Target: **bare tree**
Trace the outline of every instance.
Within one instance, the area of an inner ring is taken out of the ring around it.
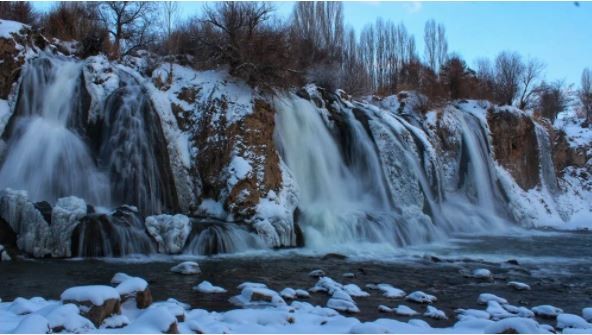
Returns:
[[[584,111],[586,115],[586,122],[588,123],[592,122],[592,70],[589,68],[585,68],[582,73],[581,80],[581,85],[579,93],[579,97]]]
[[[542,75],[543,71],[545,67],[544,63],[537,59],[531,59],[525,64],[523,72],[521,78],[521,90],[522,92],[519,101],[518,106],[520,109],[524,109],[528,107],[533,103],[532,99],[534,95],[535,90],[538,85],[537,81],[539,80]]]
[[[165,1],[161,3],[161,7],[162,13],[164,17],[163,22],[164,29],[166,34],[166,43],[167,53],[169,57],[169,72],[167,78],[169,85],[172,83],[173,77],[173,61],[171,56],[177,52],[178,45],[177,38],[173,38],[173,34],[176,22],[178,18],[178,7],[177,2],[173,1]]]
[[[4,19],[16,21],[31,25],[35,23],[37,16],[33,10],[31,3],[27,1],[2,1],[0,4],[0,19]]]
[[[554,122],[557,116],[560,112],[564,111],[568,103],[568,99],[564,92],[564,84],[561,80],[556,82],[548,83],[542,82],[539,87],[533,90],[537,97],[537,109],[543,117],[545,117]]]
[[[430,68],[436,72],[438,72],[441,66],[446,62],[448,54],[448,46],[445,31],[443,24],[437,24],[433,19],[427,21],[424,28],[425,60]]]
[[[512,52],[503,51],[497,56],[495,62],[495,79],[496,85],[495,92],[495,96],[498,103],[511,105],[516,97],[520,86],[520,81],[524,72],[524,65],[519,54]]]
[[[118,58],[147,45],[151,36],[151,29],[155,20],[153,16],[154,12],[154,3],[138,1],[110,1],[99,3],[100,20],[104,22],[114,40],[114,49],[111,57]]]

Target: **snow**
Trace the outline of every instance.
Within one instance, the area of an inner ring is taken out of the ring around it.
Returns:
[[[297,297],[296,292],[294,289],[290,288],[284,288],[281,292],[280,290],[280,295],[285,299],[294,299]]]
[[[592,328],[592,324],[587,322],[586,320],[581,317],[577,315],[571,314],[563,313],[558,315],[557,316],[557,328],[562,329],[567,328],[590,329]]]
[[[129,325],[130,321],[129,320],[126,316],[122,315],[113,315],[103,320],[103,321],[100,327],[102,329],[117,328],[121,328],[126,326]]]
[[[286,304],[282,297],[276,292],[270,289],[262,287],[252,286],[244,286],[242,290],[240,295],[234,296],[229,299],[230,302],[235,305],[244,307],[263,306],[277,306]]]
[[[432,303],[438,300],[435,296],[427,294],[421,291],[414,291],[405,297],[405,299],[411,301],[419,303]]]
[[[113,284],[119,284],[133,277],[130,276],[125,273],[119,272],[112,277],[111,282]]]
[[[527,284],[520,282],[514,281],[510,281],[509,283],[508,281],[508,286],[512,287],[517,290],[521,291],[522,290],[531,290],[531,287]]]
[[[478,298],[478,302],[482,304],[486,304],[490,301],[494,301],[500,304],[507,304],[508,302],[506,299],[499,297],[493,294],[487,293],[481,293]]]
[[[553,126],[557,129],[564,131],[568,141],[571,147],[575,148],[584,146],[588,146],[592,144],[592,129],[582,127],[583,119],[578,117],[574,110],[567,110],[559,114],[558,115]]]
[[[514,315],[508,311],[503,307],[498,302],[494,300],[489,300],[487,304],[486,312],[490,315],[492,320],[498,320],[506,318],[513,317]]]
[[[204,293],[223,293],[227,292],[227,290],[221,287],[212,285],[209,281],[202,281],[201,283],[196,286],[193,287],[193,289],[199,292]]]
[[[201,272],[201,270],[198,263],[191,261],[186,261],[171,267],[170,271],[177,273],[186,275],[197,274]]]
[[[359,309],[349,294],[345,291],[341,289],[336,289],[332,294],[331,298],[327,302],[327,307],[343,312],[356,313],[360,311]]]
[[[238,182],[245,179],[251,172],[253,170],[250,163],[242,157],[238,156],[234,156],[229,164],[228,169],[230,175],[227,182],[230,188],[234,187]]]
[[[10,261],[12,260],[10,256],[4,246],[0,244],[0,261],[4,262],[5,261]]]
[[[61,301],[90,302],[96,306],[102,306],[106,300],[114,299],[119,300],[120,296],[117,290],[112,287],[103,285],[89,285],[85,286],[79,286],[70,288],[64,291],[61,295]]]
[[[145,291],[148,286],[148,282],[142,278],[136,277],[130,277],[119,284],[116,289],[120,296],[135,294],[135,293]]]
[[[379,305],[377,309],[378,309],[379,312],[385,313],[389,313],[393,312],[393,308],[392,310],[390,307],[383,305]]]
[[[309,292],[303,289],[296,289],[295,292],[297,297],[300,298],[309,298],[310,296]]]
[[[325,276],[325,272],[323,270],[318,269],[311,271],[309,274],[309,276],[318,278],[323,277]]]
[[[475,319],[482,319],[489,320],[490,318],[490,314],[485,311],[481,310],[471,309],[456,309],[455,312],[457,314],[457,318],[462,321],[464,320]]]
[[[389,284],[382,283],[377,285],[376,284],[376,289],[380,290],[382,291],[384,296],[388,298],[401,298],[405,296],[406,292],[398,288],[396,288]]]
[[[18,325],[12,332],[18,334],[43,334],[50,333],[50,329],[48,320],[42,316],[35,314],[24,317]]]
[[[479,279],[490,279],[492,276],[491,271],[487,269],[481,268],[477,269],[475,269],[472,274],[473,274],[473,277]]]
[[[563,313],[563,310],[554,306],[550,305],[541,305],[531,308],[531,310],[538,316],[540,316],[548,318],[554,318],[558,316],[559,314]]]
[[[21,29],[25,28],[29,28],[29,26],[19,22],[7,20],[2,19],[1,21],[0,19],[0,38],[7,38],[5,39],[12,38],[12,33],[18,33]]]
[[[71,256],[71,237],[72,233],[80,221],[81,218],[87,214],[87,207],[86,203],[83,199],[73,196],[68,196],[70,197],[59,198],[52,210],[51,217],[51,224],[49,228],[49,237],[48,246],[50,249],[53,257],[67,257]]]
[[[89,320],[81,316],[79,308],[73,304],[67,304],[63,305],[55,304],[56,305],[51,305],[37,312],[37,314],[43,315],[48,321],[50,328],[53,329],[63,327],[64,331],[70,333],[76,333],[87,332],[95,329],[94,324]]]
[[[582,314],[583,318],[589,322],[592,322],[592,307],[582,308]]]
[[[354,273],[348,272],[347,273],[343,273],[342,276],[342,277],[347,278],[353,278],[355,277]]]
[[[494,323],[484,329],[484,333],[497,334],[512,330],[519,333],[524,334],[534,333],[535,334],[543,334],[550,333],[548,330],[542,327],[535,321],[531,319],[514,317],[515,318],[508,318]]]
[[[400,305],[393,309],[393,312],[399,315],[406,316],[414,316],[419,314],[418,312],[409,307],[405,305],[400,304]]]
[[[448,318],[445,313],[441,310],[436,308],[436,307],[429,305],[428,305],[424,314],[424,316],[435,319],[440,320],[447,320]]]
[[[175,316],[169,312],[169,310],[163,307],[159,307],[155,308],[149,308],[144,312],[134,321],[128,326],[117,330],[117,332],[128,333],[150,333],[154,334],[167,332],[172,325],[177,323],[177,320]]]
[[[370,294],[364,291],[358,286],[354,284],[348,284],[343,286],[343,290],[349,294],[350,295],[356,297],[366,297]]]
[[[176,254],[181,252],[191,231],[191,222],[188,216],[180,214],[172,215],[162,214],[160,215],[150,216],[145,219],[145,225],[148,232],[156,241],[158,245],[158,251],[162,253]]]
[[[334,291],[343,289],[343,285],[335,281],[329,277],[320,277],[314,287],[309,290],[309,291],[314,292],[326,292],[329,294],[333,294]]]

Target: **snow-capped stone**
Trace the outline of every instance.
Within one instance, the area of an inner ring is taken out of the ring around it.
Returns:
[[[498,302],[494,300],[490,300],[487,304],[487,308],[486,311],[491,315],[491,319],[494,320],[498,320],[511,317],[515,317],[515,315],[509,312],[501,306]]]
[[[356,304],[352,301],[348,301],[348,300],[331,297],[327,302],[327,307],[342,312],[357,313],[360,311]]]
[[[592,307],[582,308],[582,316],[586,321],[591,322],[592,322]]]
[[[88,332],[95,329],[95,327],[91,321],[81,316],[79,308],[73,304],[65,304],[63,305],[57,304],[54,306],[49,306],[37,312],[37,314],[43,315],[48,321],[49,325],[53,332],[58,332],[77,333]]]
[[[561,329],[570,328],[584,329],[588,329],[592,328],[592,325],[583,318],[577,315],[571,314],[564,313],[557,315],[557,328]]]
[[[490,279],[492,278],[492,274],[490,270],[483,268],[478,268],[480,269],[475,269],[472,273],[473,277],[479,279]]]
[[[122,328],[130,324],[129,318],[124,315],[112,315],[104,320],[100,327],[102,329],[113,329]]]
[[[520,282],[514,281],[510,281],[509,283],[508,281],[508,286],[512,287],[517,290],[521,291],[522,290],[531,290],[531,287],[527,284]]]
[[[393,312],[393,309],[392,309],[387,306],[383,305],[379,305],[378,307],[378,311],[384,313],[389,313]]]
[[[297,297],[300,298],[309,298],[310,296],[309,292],[305,290],[301,289],[296,289],[295,292]]]
[[[157,302],[151,305],[148,309],[157,310],[165,310],[175,317],[177,321],[182,322],[185,320],[186,315],[185,311],[189,309],[190,305],[180,302],[174,298],[170,298],[165,301]]]
[[[364,291],[358,286],[354,284],[348,284],[343,286],[343,290],[344,290],[350,295],[356,297],[364,297],[369,296],[369,293],[365,292],[367,291]]]
[[[559,314],[563,313],[563,310],[554,306],[550,305],[540,305],[532,308],[531,309],[535,314],[535,315],[547,318],[556,318]]]
[[[120,282],[115,289],[116,289],[120,296],[134,295],[138,292],[145,291],[148,287],[148,282],[140,277],[130,277]],[[122,279],[121,277],[117,279]]]
[[[506,304],[509,302],[505,299],[500,297],[493,294],[487,293],[481,293],[478,298],[478,302],[482,304],[486,304],[490,301],[495,301],[500,304]]]
[[[170,271],[181,274],[188,275],[195,274],[199,274],[201,271],[198,263],[191,261],[186,261],[171,267]]]
[[[437,299],[435,296],[427,294],[421,291],[414,291],[405,297],[405,299],[414,302],[419,303],[423,303],[428,304],[437,301]]]
[[[11,261],[12,259],[8,253],[8,252],[3,245],[0,244],[0,261],[4,262]]]
[[[440,310],[433,306],[429,305],[426,308],[426,313],[425,311],[424,316],[435,319],[440,320],[447,320],[448,318],[444,312],[445,311]]]
[[[343,273],[342,276],[342,277],[347,278],[353,278],[355,277],[354,273],[350,272],[345,272],[347,273]]]
[[[542,327],[535,321],[527,318],[512,317],[510,318],[504,319],[496,322],[486,327],[483,332],[490,334],[512,333],[529,334],[533,333],[535,334],[546,333],[550,333],[546,328]]]
[[[243,307],[266,306],[277,306],[286,305],[286,304],[282,297],[276,292],[272,290],[267,288],[250,286],[247,286],[242,289],[241,294],[231,297],[229,300],[232,304]]]
[[[525,307],[522,306],[518,307],[513,305],[507,304],[503,304],[502,307],[509,312],[519,317],[530,318],[534,317],[534,313],[529,309]]]
[[[227,292],[227,290],[221,287],[212,285],[209,281],[202,281],[201,283],[196,286],[193,287],[193,289],[199,292],[204,293],[223,293]]]
[[[89,285],[87,286],[79,286],[70,288],[64,291],[61,295],[61,299],[63,303],[74,303],[79,307],[81,314],[89,319],[96,327],[100,326],[104,319],[114,314],[118,314],[120,311],[120,296],[117,290],[109,286],[99,285]]]
[[[262,283],[247,282],[243,282],[236,287],[241,290],[248,287],[255,288],[267,288],[267,285],[266,285]]]
[[[284,288],[281,292],[280,290],[280,295],[285,299],[292,299],[292,300],[296,298],[296,292],[294,289],[290,288]]]
[[[133,278],[132,276],[127,275],[127,274],[122,272],[118,272],[112,277],[111,282],[111,283],[116,285],[119,284],[128,279]]]
[[[177,319],[167,308],[161,307],[149,308],[144,312],[134,321],[128,326],[121,329],[121,333],[151,333],[155,334],[160,333],[168,333],[166,334],[178,333]]]
[[[7,310],[17,315],[24,315],[32,313],[46,306],[48,302],[44,299],[39,297],[28,299],[23,298],[19,297],[12,302],[8,305]]]
[[[334,291],[339,289],[343,289],[343,285],[335,281],[329,277],[320,277],[314,287],[309,290],[312,292],[326,292],[329,294],[333,294]]]
[[[396,314],[404,316],[414,316],[419,314],[418,312],[409,307],[405,305],[400,304],[395,308],[393,310]]]
[[[325,272],[324,271],[320,269],[317,269],[310,272],[309,271],[309,276],[317,278],[323,277],[325,276]]]
[[[191,231],[191,223],[189,217],[181,214],[172,215],[164,214],[159,215],[150,216],[145,219],[145,225],[148,232],[158,244],[158,251],[164,253],[175,254],[181,252],[186,243],[188,237]]]
[[[384,296],[388,298],[403,298],[406,294],[406,292],[398,288],[396,288],[389,284],[384,283],[381,283],[376,285],[372,284],[369,284],[365,286],[369,288],[382,291]]]
[[[50,328],[48,320],[42,316],[37,314],[32,314],[24,317],[17,326],[12,332],[18,334],[46,334],[51,332],[51,328]]]
[[[480,319],[489,320],[490,318],[490,314],[485,311],[481,310],[473,309],[456,309],[455,312],[457,314],[457,318],[462,321],[462,320],[473,319]]]

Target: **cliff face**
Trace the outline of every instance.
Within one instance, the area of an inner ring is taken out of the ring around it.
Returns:
[[[296,91],[265,95],[222,71],[200,71],[174,64],[172,76],[166,63],[148,71],[150,54],[127,58],[117,64],[100,55],[81,60],[61,54],[39,35],[27,29],[0,39],[0,98],[17,105],[19,69],[32,58],[59,57],[80,66],[79,102],[65,127],[85,142],[97,170],[111,173],[111,203],[90,203],[85,210],[81,204],[79,219],[65,222],[66,234],[54,233],[48,220],[58,209],[22,193],[10,191],[0,197],[0,202],[12,215],[4,218],[16,235],[19,248],[39,257],[49,254],[68,256],[72,250],[58,250],[54,247],[71,239],[77,254],[93,248],[105,230],[121,236],[138,236],[141,251],[154,250],[152,238],[176,240],[175,250],[209,252],[240,250],[239,243],[260,247],[292,247],[321,238],[343,243],[350,241],[386,242],[399,246],[434,239],[456,231],[493,230],[510,222],[528,227],[567,221],[576,211],[589,210],[591,145],[584,134],[574,139],[574,129],[561,130],[512,107],[496,107],[485,101],[456,101],[426,112],[423,98],[413,92],[403,92],[396,96],[354,99],[341,91],[331,92],[311,85]],[[150,221],[154,236],[148,237],[143,226],[146,214],[183,214],[195,219],[172,219],[168,215]],[[3,130],[8,119],[15,118],[13,107],[0,116],[0,131],[7,139],[13,136]],[[138,206],[121,208],[107,215],[95,212],[93,205],[115,208],[125,205]],[[113,242],[119,250],[101,250],[100,255],[134,253]],[[35,224],[25,225],[22,217],[34,217]],[[12,148],[0,146],[0,170],[3,154]],[[117,180],[134,181],[133,187]],[[174,237],[182,230],[182,238]]]

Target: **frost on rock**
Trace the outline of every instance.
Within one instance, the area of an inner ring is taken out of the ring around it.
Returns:
[[[421,291],[415,291],[406,296],[405,299],[414,302],[418,303],[429,304],[434,302],[438,300],[435,296],[427,294]]]
[[[530,309],[538,316],[539,316],[547,318],[556,318],[559,314],[563,313],[563,310],[554,306],[550,305],[540,305],[532,308]]]
[[[201,283],[193,287],[193,289],[199,292],[204,293],[223,293],[227,292],[227,290],[221,287],[212,285],[209,281],[202,281]]]
[[[201,270],[198,263],[190,261],[186,261],[171,267],[170,271],[181,274],[188,275],[194,274],[198,274],[202,271]]]
[[[424,316],[435,319],[440,320],[447,320],[448,318],[445,313],[441,310],[434,307],[435,306],[428,305],[424,314]]]
[[[43,257],[50,253],[47,247],[47,239],[49,235],[49,226],[41,213],[28,198],[26,191],[17,191],[9,189],[0,191],[0,215],[11,227],[17,235],[17,247],[21,250],[36,257]]]
[[[400,304],[395,308],[393,310],[396,314],[404,316],[414,316],[419,314],[418,312],[409,307],[405,305]]]
[[[191,231],[191,222],[188,216],[180,214],[174,215],[162,214],[160,215],[150,216],[146,218],[145,223],[146,228],[149,234],[154,238],[158,245],[158,251],[162,253],[176,254],[182,251],[183,248]]]
[[[52,211],[51,219],[49,247],[53,257],[71,257],[71,235],[82,217],[84,217],[87,213],[87,206],[85,200],[70,195],[69,197],[59,198]]]

